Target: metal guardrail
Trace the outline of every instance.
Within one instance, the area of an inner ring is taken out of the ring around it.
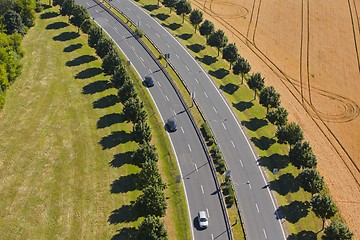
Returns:
[[[148,49],[144,42],[140,38],[136,38],[138,41],[153,59],[167,78],[178,96],[185,110],[188,115],[197,134],[202,146],[208,160],[213,177],[215,180],[216,186],[218,190],[218,197],[219,197],[227,229],[226,230],[228,234],[228,239],[232,240],[233,236],[229,219],[226,208],[226,205],[224,201],[224,197],[222,193],[220,183],[217,177],[215,168],[212,159],[208,150],[206,144],[191,112],[186,103],[169,74],[159,61],[157,57]],[[92,0],[95,2],[116,19],[130,32],[134,35],[134,31],[115,14],[111,10],[104,6],[101,2],[97,0]],[[131,19],[126,16],[126,14],[116,7],[112,5],[109,1],[105,0],[111,7],[117,11],[127,19],[131,24],[136,25]],[[186,89],[190,95],[190,92],[187,86],[173,66],[170,62],[167,62],[184,85]],[[237,200],[235,197],[235,202],[243,229],[244,229],[243,224],[241,220],[241,215],[237,204]],[[157,50],[161,53],[160,49],[144,34],[145,36]],[[195,104],[204,120],[205,119],[203,114],[195,100]]]

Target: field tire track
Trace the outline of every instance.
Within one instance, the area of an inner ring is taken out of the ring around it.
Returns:
[[[275,63],[258,48],[252,44],[248,44],[249,40],[247,37],[238,30],[233,27],[230,23],[214,14],[209,9],[205,7],[204,12],[210,15],[220,23],[249,48],[249,50],[255,54],[279,79],[296,101],[301,104],[306,112],[327,140],[331,145],[338,155],[342,160],[359,187],[360,185],[360,181],[353,171],[351,169],[343,155],[338,149],[339,147],[350,161],[352,166],[357,170],[356,174],[360,174],[360,169],[351,156],[330,128],[325,121],[318,113],[313,111],[312,107],[310,102],[305,99],[303,103],[301,98],[300,100],[298,96],[300,93],[295,87],[294,81],[289,78]],[[339,98],[339,95],[329,92],[322,90],[321,91],[324,96],[332,97],[330,99],[335,99],[339,101],[344,105],[351,104],[345,108],[348,109],[353,109],[350,113],[350,119],[356,118],[360,113],[360,107],[356,103],[351,100],[344,97]],[[199,4],[199,0],[193,0],[195,4]],[[328,136],[325,130],[331,135]],[[334,139],[330,140],[330,136]],[[348,100],[345,103],[344,99]],[[349,121],[346,118],[345,121]],[[320,123],[316,121],[318,119]],[[320,124],[323,126],[322,128]],[[337,144],[338,146],[334,145]]]

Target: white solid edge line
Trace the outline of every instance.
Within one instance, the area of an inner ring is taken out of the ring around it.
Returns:
[[[190,210],[189,202],[188,200],[187,193],[184,181],[183,176],[179,162],[178,157],[175,150],[174,146],[169,133],[167,131],[166,133],[167,135],[171,145],[178,167],[180,174],[181,179],[187,205],[188,215],[189,225],[191,230],[192,238],[193,239],[195,239],[193,230],[192,225],[191,215]],[[149,89],[147,87],[147,90],[149,93],[158,112],[162,122],[164,122],[164,120],[154,99]],[[127,56],[116,42],[114,41],[117,46],[127,59],[129,59]],[[141,80],[141,76],[137,70],[132,63],[131,61],[130,63],[140,78]],[[111,38],[111,37],[107,32],[106,30],[102,28],[105,33]],[[94,21],[101,27],[96,21],[96,20]]]
[[[204,70],[199,64],[197,61],[196,62],[190,53],[189,53],[179,41],[166,30],[164,29],[165,32],[170,36],[180,45],[196,64],[200,67],[201,71],[205,74],[206,78],[210,81],[213,86],[220,95],[221,98],[227,107],[229,109],[231,114],[239,127],[250,149],[255,160],[257,160],[256,156],[249,142],[244,133],[242,128],[230,107],[229,107],[224,98],[208,75]],[[138,6],[130,0],[129,1],[130,3],[134,5],[142,11],[147,15],[156,23],[161,27],[163,28],[159,22],[149,16],[142,8]],[[268,187],[267,190],[270,197],[275,211],[277,210],[273,197]],[[279,217],[278,221],[280,228],[281,228],[284,240],[286,239],[285,233],[283,227],[281,223],[281,219]],[[267,184],[266,180],[260,166],[258,166],[258,168],[262,176],[264,183]]]

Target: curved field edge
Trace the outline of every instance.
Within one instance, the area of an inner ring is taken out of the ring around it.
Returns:
[[[241,76],[235,76],[231,71],[227,72],[229,68],[228,63],[221,59],[221,54],[216,60],[217,50],[205,45],[205,38],[199,35],[198,33],[194,34],[194,29],[190,24],[187,17],[185,17],[185,23],[181,24],[181,17],[177,16],[174,10],[169,15],[169,9],[163,6],[156,8],[157,1],[153,0],[141,0],[135,2],[149,13],[185,46],[193,57],[198,60],[204,69],[208,72],[215,83],[220,89],[244,128],[246,133],[257,153],[259,158],[259,163],[264,169],[270,184],[276,185],[276,190],[271,191],[276,197],[277,203],[282,212],[282,223],[286,224],[288,235],[295,236],[300,232],[307,232],[316,238],[320,238],[322,234],[320,231],[322,227],[322,222],[311,210],[310,204],[311,195],[299,188],[296,178],[300,172],[290,164],[287,155],[289,150],[288,146],[276,143],[275,133],[276,128],[265,120],[266,109],[259,104],[258,100],[253,100],[254,95],[253,91],[248,88],[246,84],[240,85],[241,80]],[[275,175],[271,172],[275,168],[279,168],[279,174]],[[256,66],[252,66],[252,72],[257,72]],[[177,26],[175,29],[171,29],[175,22]],[[204,46],[204,48],[199,48],[198,44]],[[340,218],[339,214],[334,218]],[[186,36],[185,40],[182,36]],[[239,51],[241,55],[241,48]]]
[[[130,154],[138,147],[134,142],[128,141],[132,126],[121,119],[122,105],[113,101],[117,91],[109,86],[109,78],[101,73],[101,61],[87,44],[87,34],[77,35],[77,29],[69,24],[67,17],[57,16],[58,8],[49,8],[37,18],[36,26],[31,29],[23,42],[24,54],[22,74],[10,88],[6,105],[1,113],[0,176],[1,201],[0,206],[0,231],[3,239],[55,239],[59,238],[98,239],[125,239],[129,233],[134,232],[141,220],[132,211],[130,204],[141,193],[129,184],[139,169],[131,164]],[[141,92],[149,117],[149,123],[152,129],[153,141],[156,145],[159,156],[159,167],[166,183],[174,183],[178,174],[177,167],[170,143],[162,127],[162,123],[148,94]],[[169,197],[167,214],[164,220],[170,239],[190,239],[190,231],[188,223],[185,199],[181,184],[172,184],[164,193]],[[139,91],[144,91],[137,80]],[[116,144],[105,140],[115,140]]]

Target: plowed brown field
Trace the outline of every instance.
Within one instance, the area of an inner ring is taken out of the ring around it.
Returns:
[[[315,1],[305,0],[199,0],[191,0],[193,8],[201,9],[205,14],[205,18],[213,21],[216,27],[225,30],[230,42],[237,43],[240,54],[249,60],[252,66],[252,71],[260,71],[266,78],[266,85],[273,85],[281,94],[282,104],[290,113],[290,120],[295,121],[301,125],[305,133],[306,140],[310,141],[318,158],[318,169],[324,177],[328,187],[341,212],[341,215],[355,234],[355,239],[360,239],[360,115],[360,66],[359,61],[360,43],[359,20],[360,0],[319,0]]]

